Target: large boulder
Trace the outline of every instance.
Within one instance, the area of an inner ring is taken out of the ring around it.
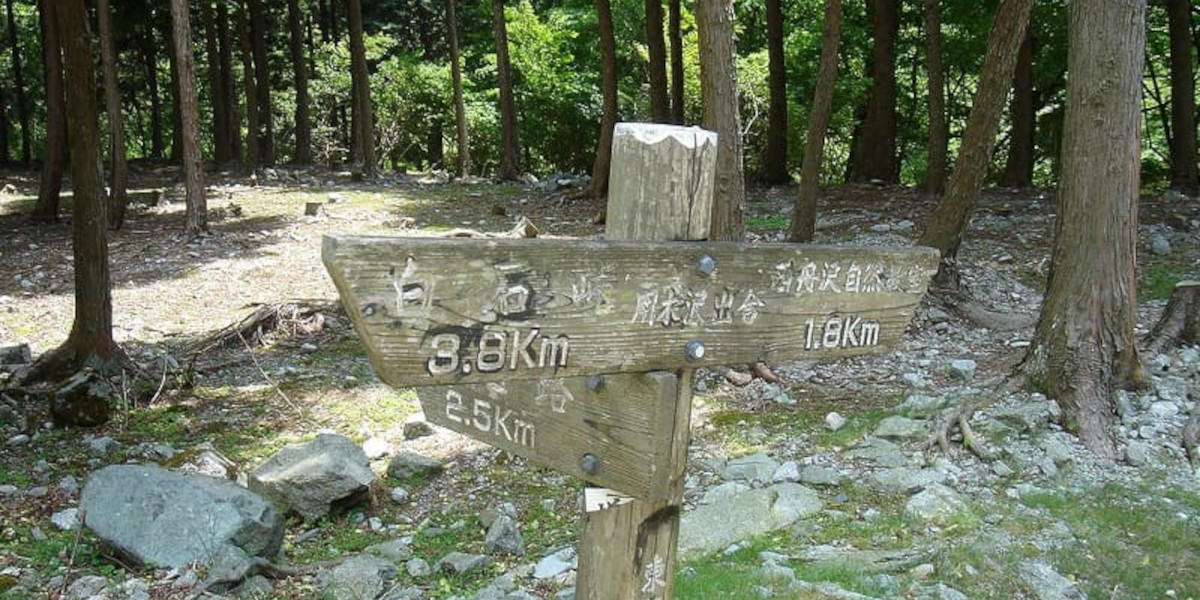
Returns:
[[[376,477],[369,467],[368,459],[362,449],[350,439],[337,434],[320,434],[310,442],[287,446],[248,475],[248,487],[271,499],[284,512],[295,512],[306,520],[315,520],[328,514],[332,506],[349,507],[363,500],[368,496],[369,487]]]
[[[791,483],[780,483],[768,488],[748,489],[700,506],[684,514],[681,520],[678,547],[680,556],[686,559],[705,553],[724,549],[736,542],[784,528],[821,510],[823,504],[816,492],[802,485]]]
[[[132,562],[171,568],[181,568],[195,563],[208,564],[224,549],[231,547],[250,556],[273,557],[280,549],[284,524],[282,517],[267,500],[233,482],[205,476],[171,472],[152,465],[112,465],[97,471],[90,476],[82,492],[80,510],[85,516],[85,524],[99,538]]]

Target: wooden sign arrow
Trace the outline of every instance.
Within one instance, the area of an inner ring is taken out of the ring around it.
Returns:
[[[568,240],[488,240],[429,238],[326,237],[322,256],[379,376],[393,386],[478,383],[768,361],[780,359],[846,356],[886,350],[901,337],[937,266],[938,255],[934,249],[748,244],[704,242],[607,242]]]

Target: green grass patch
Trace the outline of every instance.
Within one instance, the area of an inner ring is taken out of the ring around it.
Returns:
[[[182,404],[167,404],[127,411],[124,425],[126,432],[131,439],[144,440],[152,440],[168,443],[173,445],[187,443],[187,427],[191,422],[194,409]]]
[[[321,532],[316,538],[297,546],[287,546],[286,553],[298,563],[305,563],[329,559],[360,552],[369,546],[387,541],[393,536],[371,531],[367,528],[365,519],[362,523],[354,523],[354,512],[327,517],[318,522],[316,527]]]
[[[415,391],[409,389],[390,392],[374,401],[366,402],[354,396],[328,403],[326,409],[335,419],[339,419],[349,426],[357,430],[366,429],[373,431],[386,431],[390,429],[402,427],[407,417],[419,411],[420,407]]]
[[[1195,274],[1189,274],[1188,265],[1180,259],[1172,260],[1169,256],[1142,267],[1139,277],[1139,298],[1151,300],[1165,300],[1169,298],[1175,285],[1181,281],[1195,278]]]
[[[823,427],[813,440],[817,447],[823,449],[834,447],[847,447],[856,443],[869,433],[875,430],[882,420],[895,414],[893,410],[872,409],[846,416],[847,420],[845,424],[835,432]]]
[[[790,225],[790,221],[789,217],[781,215],[771,215],[763,216],[758,215],[748,217],[746,221],[746,226],[748,230],[759,232],[768,231],[778,231],[787,229]]]

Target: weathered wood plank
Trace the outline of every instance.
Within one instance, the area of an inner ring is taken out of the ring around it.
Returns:
[[[670,460],[670,438],[663,434],[670,429],[676,401],[676,378],[672,373],[658,372],[644,374],[516,381],[419,388],[418,393],[427,420],[556,470],[638,498],[663,498],[667,493],[667,479],[662,474]]]
[[[937,253],[933,249],[682,242],[539,240],[478,240],[371,237],[326,237],[323,258],[380,377],[396,386],[468,383],[744,363],[802,357],[811,358],[853,355],[886,350],[901,337],[937,266]],[[692,342],[702,343],[703,355],[684,353]]]

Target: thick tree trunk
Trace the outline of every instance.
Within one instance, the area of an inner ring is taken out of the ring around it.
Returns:
[[[29,164],[32,160],[30,120],[29,109],[25,95],[24,72],[22,67],[20,47],[13,7],[13,0],[6,0],[6,6],[8,33],[12,55],[12,62],[14,97],[18,122],[21,128],[21,150],[20,161],[25,164]]]
[[[186,192],[186,235],[192,239],[208,233],[206,200],[204,196],[203,161],[199,146],[199,117],[195,71],[190,32],[189,5],[187,0],[172,0],[170,5],[172,21],[174,52],[176,59],[180,99],[179,108],[182,124],[182,151],[183,169]]]
[[[233,71],[233,50],[230,35],[229,10],[227,1],[222,0],[217,2],[216,22],[218,45],[218,54],[220,85],[224,95],[219,99],[226,117],[227,137],[229,148],[229,160],[240,162],[242,153],[240,128],[241,122],[239,111],[238,92]]]
[[[247,130],[245,141],[246,153],[246,165],[253,169],[262,165],[261,158],[262,152],[260,147],[261,135],[257,99],[258,95],[255,74],[253,53],[250,42],[251,31],[249,27],[248,4],[243,0],[237,13],[236,19],[243,70],[243,86],[245,98]]]
[[[812,242],[814,237],[818,198],[820,186],[820,170],[828,127],[832,112],[832,106],[835,87],[842,19],[842,0],[826,0],[817,85],[809,119],[799,190],[793,208],[789,236],[791,242]]]
[[[1065,424],[1089,448],[1103,457],[1115,458],[1115,391],[1139,383],[1142,377],[1134,334],[1136,319],[1136,274],[1137,203],[1140,184],[1140,115],[1146,4],[1143,0],[1073,0],[1068,7],[1068,72],[1062,167],[1049,283],[1038,325],[1023,367],[1031,383],[1061,404]]]
[[[949,137],[946,112],[945,87],[942,56],[942,39],[940,9],[940,0],[924,0],[925,45],[928,77],[928,107],[929,129],[928,166],[923,187],[932,194],[941,194],[944,190],[948,167],[948,145]]]
[[[649,89],[650,118],[653,122],[666,123],[670,122],[671,112],[668,94],[667,53],[663,30],[664,22],[662,0],[644,0],[645,14],[645,27],[648,57],[647,70]]]
[[[670,42],[671,88],[671,123],[682,125],[685,121],[685,78],[681,26],[681,0],[668,0],[669,13],[668,22],[668,35]]]
[[[288,19],[290,35],[289,47],[293,70],[293,77],[296,95],[294,116],[295,124],[295,151],[292,162],[296,164],[307,165],[312,163],[311,140],[311,125],[309,104],[307,63],[304,52],[304,33],[301,25],[302,17],[298,0],[288,0]]]
[[[221,64],[218,37],[216,30],[216,20],[212,6],[208,0],[202,0],[199,4],[205,39],[205,48],[208,66],[208,79],[213,119],[213,151],[214,161],[218,164],[226,164],[231,160],[232,151],[229,136],[229,130],[227,106],[225,102],[226,94],[224,87],[225,78],[221,71]]]
[[[349,28],[353,86],[356,90],[354,106],[357,116],[357,145],[361,162],[363,175],[368,178],[376,176],[377,171],[375,152],[373,118],[369,79],[366,58],[363,26],[360,0],[346,0]]]
[[[598,22],[598,30],[601,53],[601,85],[603,97],[603,103],[601,128],[589,193],[592,198],[602,198],[607,194],[610,169],[611,165],[613,132],[616,123],[618,110],[615,36],[613,28],[611,4],[609,0],[595,0]]]
[[[871,4],[872,28],[874,41],[871,64],[871,74],[872,82],[865,116],[852,160],[850,175],[850,181],[862,181],[877,180],[892,183],[899,182],[899,167],[896,151],[897,127],[896,104],[896,44],[899,26],[899,0],[869,0]]]
[[[519,147],[516,110],[508,45],[506,21],[504,7],[504,0],[492,0],[493,31],[496,47],[500,117],[501,121],[501,157],[498,176],[502,179],[517,180],[520,174],[519,163]]]
[[[1013,83],[1013,92],[1010,104],[1010,117],[1012,124],[1006,165],[999,182],[1002,186],[1014,188],[1027,188],[1032,186],[1033,166],[1034,168],[1035,102],[1032,66],[1033,44],[1032,28],[1028,28],[1019,52]]]
[[[937,248],[941,253],[941,263],[934,283],[949,289],[958,289],[957,253],[963,233],[975,208],[990,160],[1005,101],[1010,88],[1019,47],[1024,37],[1033,0],[1001,0],[989,34],[987,51],[981,69],[980,80],[968,119],[954,170],[948,182],[946,192],[929,219],[918,244]]]
[[[710,236],[717,241],[743,241],[745,236],[744,217],[744,203],[745,199],[742,143],[736,65],[736,48],[734,42],[734,6],[732,0],[697,0],[695,9],[699,40],[703,121],[704,127],[718,134],[718,154]]]
[[[59,24],[56,14],[58,2],[54,0],[38,0],[41,16],[44,73],[47,116],[45,139],[43,146],[43,157],[38,197],[31,218],[39,222],[52,222],[57,220],[58,214],[67,140],[63,74]]]
[[[255,89],[261,135],[259,145],[261,164],[269,166],[276,164],[277,160],[273,123],[273,115],[270,94],[271,89],[267,51],[267,15],[263,0],[249,0],[251,36],[250,40],[254,61],[256,84]]]
[[[466,116],[461,67],[458,44],[457,25],[455,13],[455,0],[445,0],[445,9],[446,27],[450,58],[455,108],[457,150],[456,173],[457,177],[467,177],[470,171],[469,139]]]
[[[763,163],[763,178],[766,183],[776,184],[790,182],[788,168],[788,113],[786,83],[786,62],[784,52],[784,30],[782,0],[766,0],[767,40],[769,63],[769,100],[767,141]]]
[[[1200,281],[1181,281],[1175,287],[1161,316],[1144,340],[1148,353],[1160,353],[1185,344],[1200,344]]]
[[[114,229],[119,229],[123,223],[127,202],[128,171],[125,154],[124,130],[116,66],[117,59],[113,37],[109,0],[97,0],[98,27],[100,36],[106,111],[109,123],[111,176],[108,199],[108,225]]]
[[[1173,187],[1185,193],[1193,195],[1200,191],[1200,176],[1197,169],[1197,147],[1195,90],[1191,46],[1191,2],[1187,0],[1166,0],[1169,24],[1171,56],[1170,64],[1171,80],[1171,129],[1174,133],[1171,148],[1171,179]]]

